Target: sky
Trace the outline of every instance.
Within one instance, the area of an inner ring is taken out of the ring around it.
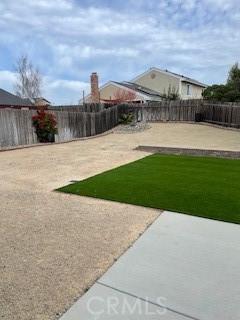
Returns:
[[[240,61],[240,4],[239,0],[109,0],[0,0],[0,88],[13,92],[16,75],[13,66],[20,55],[27,54],[32,63],[39,68],[43,78],[43,86],[42,95],[54,104],[76,104],[82,96],[82,91],[89,92],[89,77],[92,72],[98,72],[101,85],[110,80],[123,81],[129,81],[152,66],[176,72],[195,79],[207,84],[222,83],[226,81],[228,70],[235,62]]]

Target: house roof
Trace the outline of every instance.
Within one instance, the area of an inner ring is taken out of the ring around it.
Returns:
[[[44,101],[48,103],[49,103],[51,102],[46,99],[47,98],[41,97],[37,97],[32,99],[36,102],[40,101]]]
[[[166,74],[170,74],[172,76],[177,78],[183,82],[185,82],[197,85],[205,88],[207,85],[200,82],[196,80],[177,73],[172,72],[166,69],[167,70],[163,70],[155,67],[153,67],[151,68],[145,72],[134,78],[132,81],[133,82],[137,81],[138,79],[146,74],[151,73],[149,72],[154,71]]]
[[[0,105],[18,106],[32,106],[32,104],[30,100],[28,99],[24,99],[17,96],[11,93],[0,88]]]
[[[129,82],[125,82],[109,81],[100,87],[99,90],[100,90],[106,87],[111,84],[116,86],[120,88],[125,88],[129,90],[130,91],[140,94],[143,98],[144,99],[149,100],[153,100],[157,101],[161,100],[162,96],[156,91],[153,90],[139,85],[135,83]],[[84,98],[87,99],[91,96],[91,93]]]
[[[148,88],[141,85],[139,85],[135,83],[126,81],[122,82],[118,82],[114,81],[112,82],[120,85],[137,92],[137,93],[144,94],[144,95],[149,97],[150,98],[156,98],[158,100],[162,98],[162,97],[158,92]]]

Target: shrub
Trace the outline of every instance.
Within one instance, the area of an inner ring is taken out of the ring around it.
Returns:
[[[55,116],[53,114],[45,112],[44,110],[38,110],[36,115],[32,117],[33,127],[34,125],[35,129],[39,142],[54,142],[54,136],[57,132],[57,124]]]
[[[131,113],[125,113],[121,115],[120,118],[119,122],[122,124],[128,124],[132,122],[133,120],[133,114]]]
[[[163,98],[169,100],[178,100],[179,98],[179,93],[177,88],[173,86],[173,87],[170,85],[169,84],[168,91],[166,94],[165,90],[164,88]]]

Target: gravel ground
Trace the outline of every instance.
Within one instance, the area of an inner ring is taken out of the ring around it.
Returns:
[[[233,150],[240,150],[240,132],[230,131],[205,126],[185,124],[151,124],[151,129],[131,134],[113,134],[93,139],[62,144],[10,151],[0,153],[0,234],[0,246],[1,250],[0,261],[1,276],[0,281],[0,318],[15,320],[47,320],[56,319],[84,292],[145,229],[161,213],[156,210],[53,192],[52,190],[67,184],[72,180],[79,180],[143,157],[148,153],[134,150],[139,145],[173,146]]]
[[[126,125],[120,125],[114,129],[114,132],[117,133],[135,133],[144,131],[151,128],[150,124],[145,122],[138,122],[134,123]]]

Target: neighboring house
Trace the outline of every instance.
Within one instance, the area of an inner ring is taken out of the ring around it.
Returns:
[[[143,73],[132,80],[132,82],[145,86],[151,89],[156,91],[160,94],[168,93],[169,88],[178,92],[180,99],[198,99],[202,98],[202,94],[203,90],[207,87],[207,85],[186,76],[174,73],[167,70],[163,70],[156,68],[150,68],[149,70]]]
[[[33,106],[32,102],[28,99],[24,99],[17,96],[9,92],[2,89],[0,89],[0,108],[16,108],[20,109],[23,108],[29,108],[33,107]]]
[[[34,98],[33,101],[34,101],[34,105],[38,107],[43,107],[41,106],[46,107],[47,107],[51,105],[51,102],[46,99],[42,97],[37,97],[39,98]]]
[[[135,102],[154,101],[160,101],[162,100],[162,96],[156,91],[134,83],[130,82],[120,82],[110,81],[100,88],[100,98],[102,102],[110,102],[116,100],[118,100],[119,92],[121,96],[121,92],[126,91],[126,90],[133,94],[133,99]],[[130,101],[131,99],[131,95],[129,95]]]
[[[134,94],[134,99],[128,99],[137,102],[161,101],[168,92],[177,92],[180,99],[198,99],[202,98],[202,92],[208,86],[198,81],[185,76],[174,73],[167,70],[163,70],[156,68],[151,68],[129,82],[125,81],[123,82],[109,81],[98,89],[98,77],[96,73],[91,74],[91,93],[85,99],[86,102],[109,102],[117,100],[116,98],[118,95],[120,89]]]

